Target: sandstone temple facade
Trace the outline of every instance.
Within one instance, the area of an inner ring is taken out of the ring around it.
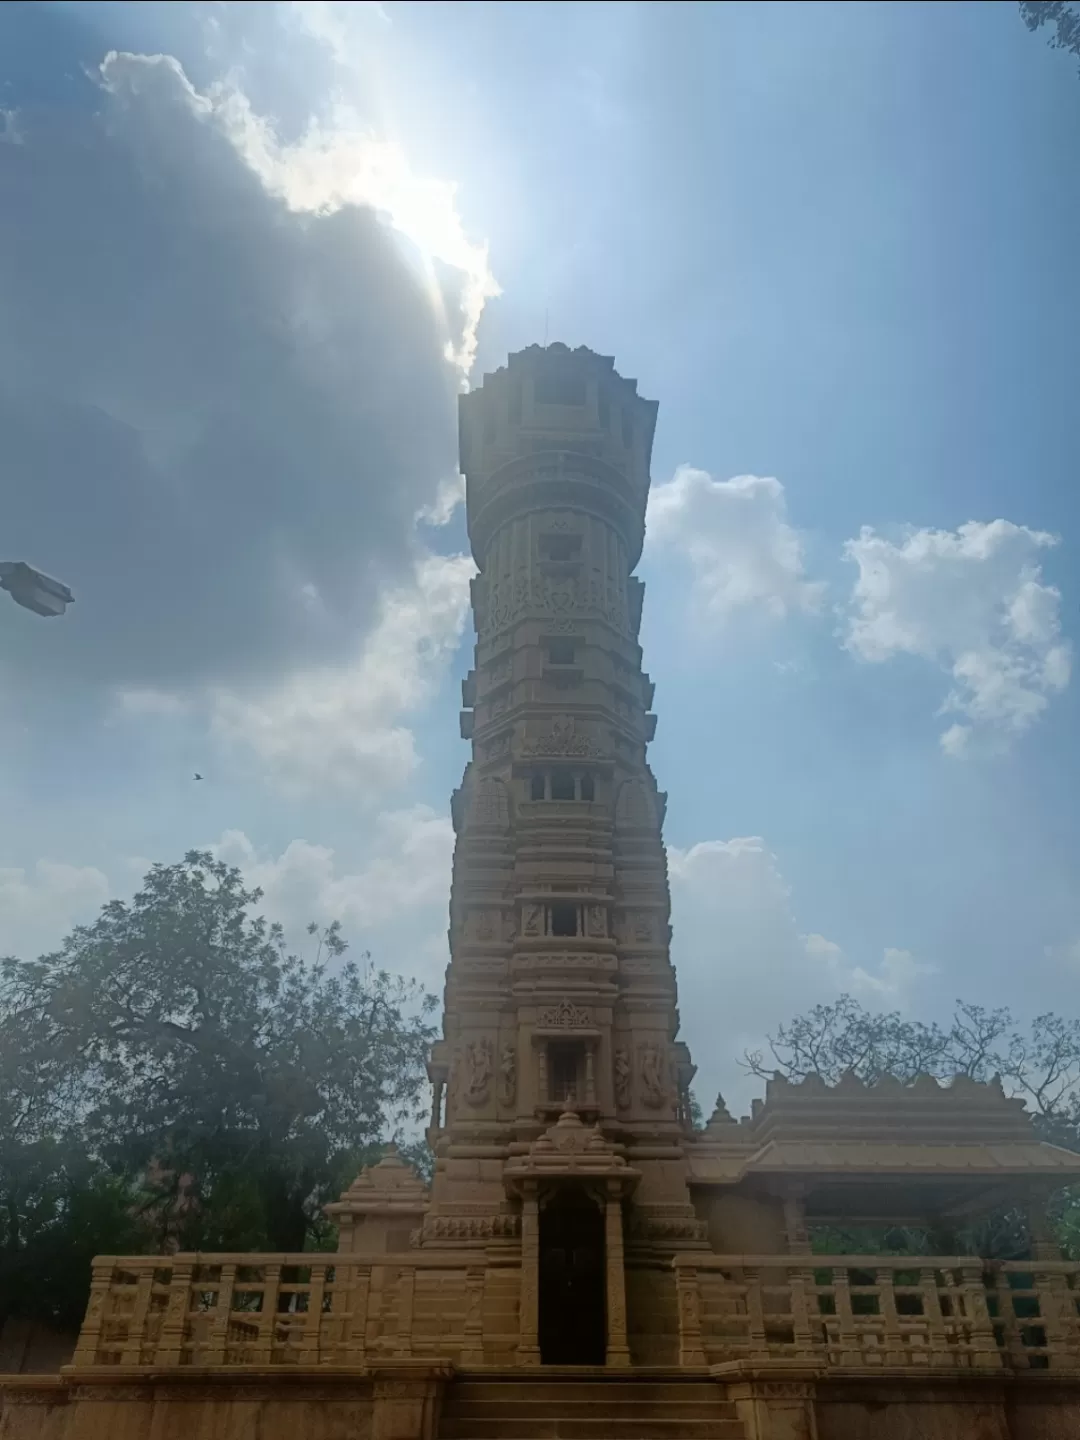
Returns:
[[[56,1376],[0,1379],[0,1436],[65,1440],[213,1435],[234,1440],[370,1435],[377,1440],[505,1440],[533,1436],[756,1440],[1057,1440],[1080,1435],[1080,1266],[1057,1255],[1045,1219],[1048,1196],[1080,1178],[1080,1156],[1038,1141],[1022,1105],[993,1084],[771,1082],[747,1119],[735,1120],[720,1103],[703,1130],[691,1124],[692,1060],[680,1036],[663,829],[665,802],[647,762],[657,716],[638,638],[644,588],[634,574],[642,549],[657,406],[594,352],[556,345],[519,352],[460,402],[460,452],[474,560],[475,663],[463,684],[462,734],[472,752],[451,807],[456,835],[443,1036],[431,1052],[433,1181],[429,1187],[391,1150],[329,1208],[340,1235],[335,1254],[101,1257],[74,1363]],[[959,1252],[954,1237],[977,1216],[1014,1208],[1029,1215],[1029,1258],[1002,1263]],[[822,1253],[826,1228],[884,1226],[922,1227],[938,1241],[925,1255]]]

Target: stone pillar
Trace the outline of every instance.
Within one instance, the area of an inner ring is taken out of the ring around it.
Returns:
[[[1047,1195],[1037,1192],[1030,1196],[1026,1209],[1032,1261],[1058,1261],[1062,1258],[1060,1248],[1047,1215]]]
[[[538,1332],[539,1316],[539,1216],[538,1195],[535,1183],[527,1185],[524,1193],[521,1229],[521,1266],[518,1361],[519,1365],[538,1365],[540,1361]]]
[[[624,1249],[623,1244],[623,1220],[620,1190],[613,1186],[607,1193],[605,1211],[605,1247],[607,1330],[606,1363],[608,1367],[629,1367],[630,1361],[627,1334]]]
[[[585,1055],[584,1101],[587,1106],[595,1106],[596,1102],[594,1041],[590,1040],[586,1042]]]
[[[442,1127],[442,1106],[444,1082],[440,1080],[436,1080],[433,1085],[433,1101],[431,1117],[431,1127],[433,1131],[439,1131]]]
[[[791,1187],[785,1195],[783,1202],[783,1211],[788,1253],[795,1255],[807,1255],[811,1253],[811,1244],[806,1224],[805,1211],[805,1194],[802,1187]]]

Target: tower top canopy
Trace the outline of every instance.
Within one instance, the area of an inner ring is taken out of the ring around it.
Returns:
[[[475,552],[482,550],[493,532],[517,504],[553,498],[553,489],[540,478],[552,479],[558,470],[560,486],[570,474],[593,487],[604,487],[621,513],[615,521],[635,559],[640,552],[650,475],[651,457],[658,405],[638,395],[637,381],[617,374],[613,357],[556,342],[548,346],[533,345],[508,357],[507,364],[484,376],[480,386],[459,399],[460,468],[466,477],[469,522]],[[506,492],[521,486],[528,472],[538,483],[511,505]]]

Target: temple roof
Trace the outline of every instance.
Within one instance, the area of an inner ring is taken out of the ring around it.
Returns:
[[[768,1082],[765,1101],[756,1101],[750,1118],[735,1122],[720,1101],[708,1125],[689,1148],[692,1184],[731,1184],[753,1175],[874,1177],[889,1175],[980,1178],[1012,1176],[1080,1178],[1080,1154],[1040,1141],[1021,1099],[1006,1096],[998,1078],[985,1084],[960,1075],[946,1086],[925,1074],[907,1085],[891,1076],[869,1085],[850,1074],[831,1087],[820,1076],[812,1075],[797,1083],[778,1077]]]
[[[639,1172],[630,1167],[625,1159],[603,1135],[598,1126],[586,1126],[575,1112],[564,1112],[558,1121],[533,1142],[526,1153],[513,1157],[504,1168],[504,1180],[509,1188],[516,1189],[525,1181],[572,1179],[588,1181],[612,1181],[626,1194],[640,1178]]]
[[[324,1206],[325,1213],[332,1216],[351,1214],[422,1214],[428,1203],[428,1189],[415,1170],[400,1158],[396,1144],[385,1146],[382,1157],[375,1165],[364,1167],[338,1201]]]

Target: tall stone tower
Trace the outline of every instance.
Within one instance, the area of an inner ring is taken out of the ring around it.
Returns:
[[[528,1169],[530,1152],[562,1114],[589,1128],[593,1154],[632,1171],[633,1202],[622,1207],[630,1250],[702,1243],[687,1189],[684,1143],[691,1065],[677,1035],[676,982],[669,956],[669,890],[661,829],[665,805],[645,758],[657,722],[638,638],[644,586],[632,573],[641,554],[657,403],[641,398],[609,358],[558,344],[521,351],[460,401],[460,464],[467,480],[467,522],[478,573],[471,590],[477,637],[474,667],[463,684],[462,732],[473,752],[452,807],[456,837],[443,1039],[434,1048],[430,1070],[436,1096],[430,1136],[437,1158],[431,1204],[424,1223],[424,1244],[482,1246],[501,1239],[513,1246],[520,1229],[512,1177]]]

